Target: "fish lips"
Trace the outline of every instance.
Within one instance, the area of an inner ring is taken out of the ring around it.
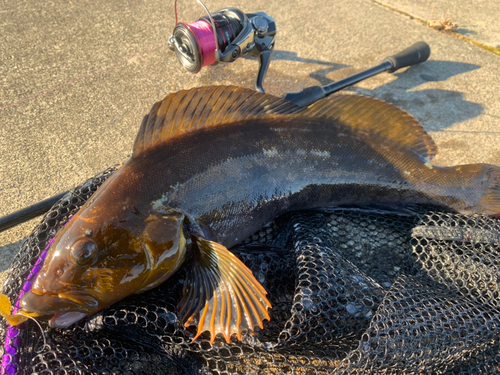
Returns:
[[[54,328],[66,328],[87,316],[93,314],[98,311],[99,303],[97,299],[87,294],[83,295],[78,293],[51,294],[53,295],[40,294],[30,291],[23,296],[21,300],[21,311],[27,315],[36,317],[53,315],[49,321],[49,325]]]

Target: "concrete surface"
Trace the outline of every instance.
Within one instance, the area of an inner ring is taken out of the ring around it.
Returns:
[[[175,24],[173,1],[63,1],[41,2],[33,0],[0,1],[0,217],[73,187],[106,168],[122,161],[130,154],[133,141],[143,116],[155,102],[171,92],[202,85],[234,84],[252,88],[257,70],[257,61],[239,58],[234,64],[209,67],[194,76],[183,69],[167,46],[167,40]],[[484,162],[500,164],[500,56],[447,34],[431,29],[405,13],[426,11],[431,2],[412,2],[404,0],[385,0],[386,6],[370,0],[291,0],[284,2],[257,0],[205,0],[211,11],[232,5],[247,12],[263,11],[275,18],[278,28],[276,51],[264,84],[269,93],[280,95],[312,85],[326,84],[377,64],[386,56],[396,53],[417,41],[424,40],[431,46],[432,53],[428,62],[391,75],[386,73],[358,84],[353,91],[392,102],[417,117],[432,134],[441,152],[435,162],[448,165],[462,163]],[[487,21],[498,17],[498,1],[466,2],[439,0],[434,11],[436,19],[453,4],[450,17],[483,41],[494,45],[500,41],[498,22]],[[39,218],[0,234],[0,271],[7,270],[14,255]],[[178,5],[180,21],[192,22],[205,13],[195,1],[180,1]]]
[[[478,42],[494,48],[500,48],[500,1],[496,0],[421,0],[417,1],[411,0],[375,0],[380,4],[389,6],[430,23],[447,19],[457,27],[456,32],[466,36]]]

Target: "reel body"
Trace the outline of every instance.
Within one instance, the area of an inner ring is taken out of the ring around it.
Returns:
[[[271,60],[277,28],[273,18],[263,12],[245,14],[241,10],[234,8],[225,8],[211,14],[205,6],[199,1],[209,15],[203,17],[192,23],[177,23],[169,40],[169,48],[175,52],[179,61],[189,72],[198,73],[202,68],[219,62],[230,63],[243,56],[252,56],[258,58],[259,66],[255,86],[258,91],[264,92],[263,81]]]

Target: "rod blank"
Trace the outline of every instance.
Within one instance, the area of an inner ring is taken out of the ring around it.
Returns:
[[[313,86],[305,89],[299,92],[286,94],[284,98],[291,101],[300,106],[307,106],[321,99],[345,88],[385,71],[392,73],[404,67],[414,65],[426,61],[430,55],[430,47],[424,42],[418,42],[395,55],[385,58],[381,64],[358,73],[341,80],[325,86]]]

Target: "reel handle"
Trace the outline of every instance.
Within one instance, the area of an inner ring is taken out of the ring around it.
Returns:
[[[256,90],[262,93],[266,93],[265,92],[263,88],[263,81],[267,72],[271,59],[273,51],[272,49],[268,49],[270,50],[265,50],[260,53],[258,57],[259,59],[259,68],[255,83],[255,86]]]
[[[255,83],[255,89],[262,93],[265,93],[263,86],[263,81],[269,67],[274,49],[275,39],[277,30],[275,20],[265,13],[261,12],[249,13],[247,16],[254,30],[252,47],[248,54],[258,59],[259,63],[259,67]]]

